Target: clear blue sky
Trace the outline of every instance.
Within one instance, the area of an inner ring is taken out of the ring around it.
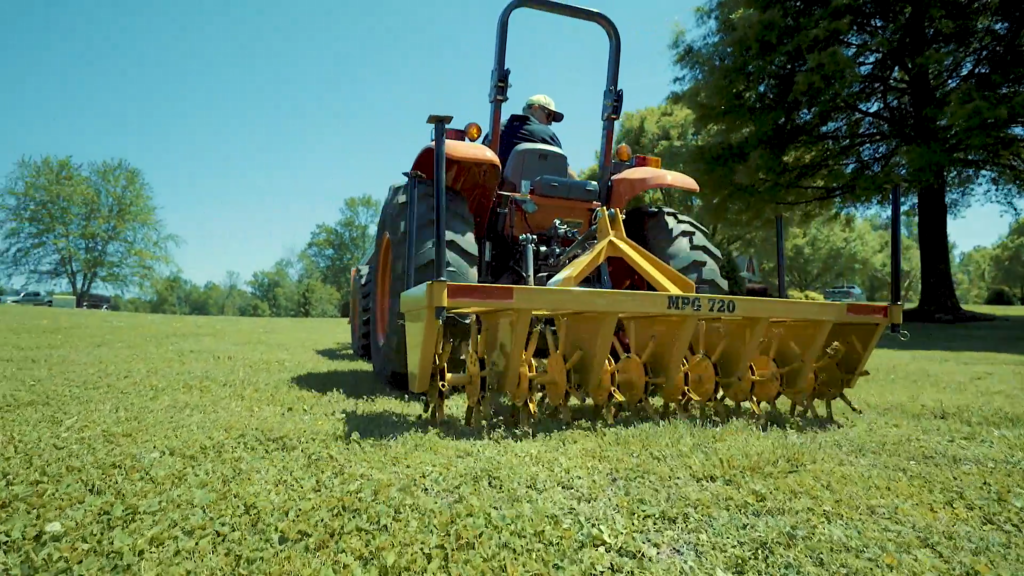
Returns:
[[[271,2],[264,0],[177,1],[51,0],[0,3],[0,169],[5,175],[21,155],[73,155],[79,162],[121,156],[145,171],[168,229],[186,241],[174,254],[186,276],[198,282],[221,281],[229,268],[245,277],[302,248],[316,223],[333,221],[344,197],[368,192],[382,198],[389,185],[402,179],[417,151],[429,141],[428,113],[451,114],[459,126],[471,120],[486,125],[496,22],[505,0],[408,0]],[[575,168],[591,165],[598,147],[607,40],[599,26],[522,9],[511,18],[508,60],[512,85],[506,116],[534,93],[548,93],[567,116],[557,131]],[[694,0],[576,0],[613,17],[623,40],[621,81],[627,110],[658,104],[668,93],[673,75],[668,47],[674,22],[690,27]],[[1010,222],[995,206],[983,206],[950,223],[951,236],[961,249],[992,243]]]

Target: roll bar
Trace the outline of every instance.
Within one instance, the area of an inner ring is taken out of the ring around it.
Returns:
[[[499,151],[502,104],[508,100],[507,92],[510,87],[509,79],[510,71],[505,64],[509,20],[512,12],[520,8],[527,8],[585,21],[596,23],[608,34],[609,50],[606,83],[601,117],[603,123],[601,144],[599,185],[603,202],[607,203],[612,163],[612,155],[615,121],[620,118],[623,100],[623,91],[618,88],[618,80],[621,49],[620,35],[613,21],[607,16],[596,10],[562,3],[551,0],[512,0],[503,10],[498,20],[494,67],[492,71],[489,99],[491,106],[490,131],[491,137],[490,146],[495,153]]]

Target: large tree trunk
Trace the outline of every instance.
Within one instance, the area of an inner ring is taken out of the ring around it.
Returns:
[[[932,322],[951,323],[988,319],[988,316],[969,312],[962,308],[957,297],[953,281],[949,251],[948,234],[948,207],[946,199],[947,182],[944,177],[940,177],[922,186],[918,193],[918,227],[921,273],[921,288],[920,299],[917,306],[904,312],[904,320],[911,322]]]

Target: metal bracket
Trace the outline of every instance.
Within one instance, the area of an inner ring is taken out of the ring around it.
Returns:
[[[602,121],[614,120],[619,120],[621,115],[623,103],[623,89],[608,88],[605,93],[603,102],[602,117]]]
[[[523,256],[524,260],[523,264],[526,277],[527,285],[532,286],[535,284],[534,269],[534,248],[536,244],[536,236],[529,234],[524,234],[519,237],[519,241],[523,251]]]
[[[506,68],[503,71],[496,68],[492,70],[491,81],[491,87],[489,95],[489,103],[499,102],[503,103],[508,101],[507,93],[511,85],[509,81],[510,75],[510,69]]]
[[[600,288],[609,290],[612,289],[612,284],[610,278],[609,270],[607,261],[600,263],[598,268],[599,274]]]
[[[437,127],[439,122],[443,122],[445,126],[449,125],[453,120],[453,116],[429,115],[427,123],[433,125],[434,127],[431,134],[431,141],[437,141]]]

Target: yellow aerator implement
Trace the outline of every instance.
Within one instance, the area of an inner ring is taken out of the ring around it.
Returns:
[[[831,419],[833,400],[840,399],[857,411],[845,394],[865,373],[864,366],[888,323],[900,323],[901,305],[819,302],[694,294],[692,282],[625,237],[620,215],[598,210],[598,243],[566,269],[557,287],[486,285],[429,281],[402,293],[400,310],[405,315],[410,392],[426,393],[433,419],[444,418],[444,399],[460,389],[467,394],[466,425],[478,422],[496,393],[506,395],[524,421],[546,407],[568,420],[570,400],[592,404],[610,423],[618,409],[640,409],[656,417],[652,399],[661,398],[663,416],[687,410],[692,403],[720,408],[727,399],[737,406],[746,402],[756,414],[783,395],[792,402],[791,415],[798,406],[816,416],[813,400],[823,400]],[[659,291],[647,292],[576,288],[573,281],[611,256],[623,257]],[[471,337],[458,351],[443,328],[439,313],[471,315]],[[546,363],[533,358],[541,332],[549,345]],[[450,373],[446,364],[454,354],[467,366],[464,372]],[[623,326],[626,338],[620,338],[616,328]]]
[[[426,397],[426,408],[436,422],[444,418],[445,400],[460,391],[467,396],[466,424],[479,423],[499,396],[508,399],[521,422],[542,414],[570,420],[572,403],[593,405],[597,415],[610,423],[623,409],[657,417],[687,412],[695,403],[703,417],[709,405],[724,416],[727,401],[763,416],[783,396],[803,412],[817,415],[814,401],[823,400],[830,419],[834,399],[857,411],[845,393],[866,373],[865,365],[886,327],[899,334],[902,312],[899,295],[899,226],[894,226],[891,304],[812,302],[732,295],[721,271],[723,257],[703,225],[671,208],[633,203],[649,190],[700,193],[694,178],[662,167],[660,158],[635,154],[624,144],[613,151],[615,122],[621,115],[623,90],[617,87],[621,39],[613,22],[600,12],[547,0],[511,0],[498,20],[488,136],[478,143],[483,127],[471,121],[462,129],[449,129],[452,116],[432,115],[433,141],[419,152],[402,182],[391,186],[380,215],[373,249],[352,272],[351,328],[353,351],[371,361],[381,381]],[[561,148],[533,142],[502,146],[501,108],[510,86],[505,52],[510,14],[522,7],[596,23],[607,33],[610,45],[603,109],[599,172],[596,182],[576,179]],[[781,295],[785,293],[781,220],[777,220]],[[899,190],[893,190],[893,222],[899,222]]]

